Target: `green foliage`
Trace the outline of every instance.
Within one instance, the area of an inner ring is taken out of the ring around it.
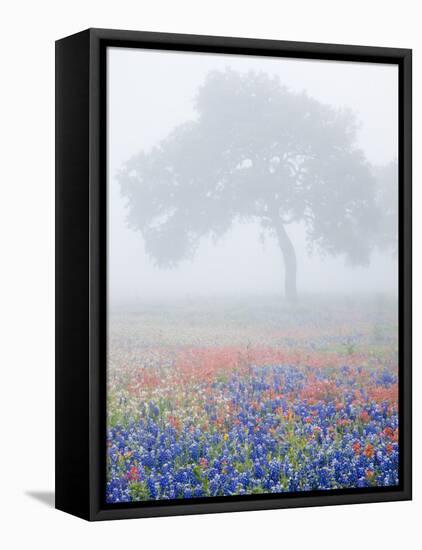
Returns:
[[[146,482],[133,482],[129,484],[130,489],[130,493],[132,500],[137,501],[148,500],[150,496],[149,493]]]

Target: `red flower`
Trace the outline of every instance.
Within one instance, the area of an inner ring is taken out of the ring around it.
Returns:
[[[365,423],[369,422],[370,418],[369,414],[365,411],[363,411],[360,415],[360,420]]]
[[[131,481],[138,481],[140,476],[139,477],[139,472],[137,467],[136,466],[132,466],[129,471],[128,475],[128,479]]]

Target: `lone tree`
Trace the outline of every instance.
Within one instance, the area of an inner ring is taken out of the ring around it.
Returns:
[[[356,265],[368,263],[377,221],[374,178],[363,154],[355,145],[357,122],[351,110],[333,108],[310,97],[305,93],[295,93],[282,86],[279,79],[260,73],[240,74],[231,70],[210,72],[198,92],[195,104],[197,118],[179,126],[157,146],[148,152],[141,152],[126,163],[118,175],[122,193],[128,200],[128,225],[143,234],[147,252],[157,265],[171,267],[194,254],[202,237],[218,238],[228,230],[234,221],[257,221],[277,239],[284,260],[285,272],[285,296],[292,301],[297,297],[297,263],[295,249],[286,229],[289,224],[300,222],[305,225],[308,247],[335,256],[343,253],[349,262]]]

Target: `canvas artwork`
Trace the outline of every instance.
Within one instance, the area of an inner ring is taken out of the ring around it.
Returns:
[[[107,47],[107,275],[106,504],[113,504],[245,497],[251,495],[312,494],[399,486],[398,343],[398,164],[399,104],[398,65],[136,48]]]

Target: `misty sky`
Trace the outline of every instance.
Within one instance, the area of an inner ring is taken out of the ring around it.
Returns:
[[[157,269],[144,251],[142,235],[127,228],[125,206],[115,174],[125,161],[142,150],[147,151],[164,138],[179,124],[196,118],[193,99],[209,71],[229,68],[242,73],[253,70],[279,76],[281,82],[293,91],[306,91],[309,96],[335,107],[349,107],[357,114],[360,124],[357,143],[372,164],[383,165],[398,157],[398,73],[396,65],[302,60],[194,53],[168,52],[122,48],[108,48],[108,253],[109,293],[111,303],[152,297],[236,293],[282,293],[284,272],[281,253],[275,241],[269,237],[261,244],[259,224],[236,224],[216,245],[204,239],[193,261],[184,261],[175,269]],[[374,254],[369,268],[347,267],[343,258],[320,257],[315,253],[310,258],[306,252],[303,226],[291,226],[287,228],[296,249],[298,264],[298,291],[303,292],[397,291],[397,261],[389,254]]]

